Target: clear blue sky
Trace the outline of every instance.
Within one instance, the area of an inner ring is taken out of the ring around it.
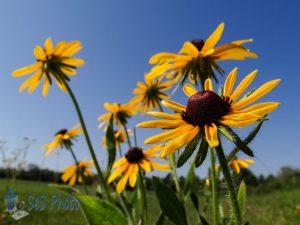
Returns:
[[[265,166],[258,162],[251,167],[256,173],[276,173],[281,166],[288,165],[300,168],[299,121],[300,74],[299,69],[300,32],[298,27],[300,2],[294,1],[224,1],[137,1],[69,1],[63,0],[41,1],[37,0],[23,1],[10,0],[0,3],[1,34],[0,39],[0,98],[1,106],[0,129],[0,138],[6,140],[11,148],[20,144],[22,137],[26,136],[37,139],[36,144],[31,148],[27,160],[33,163],[54,169],[60,169],[72,163],[71,158],[66,151],[43,160],[42,145],[52,140],[54,134],[58,129],[72,127],[78,120],[68,95],[63,93],[53,86],[47,98],[42,97],[40,87],[31,95],[17,91],[24,79],[11,78],[11,72],[15,69],[33,62],[34,58],[32,52],[35,45],[40,44],[49,36],[56,42],[63,40],[80,40],[85,48],[77,55],[86,60],[86,65],[79,69],[79,75],[73,78],[71,84],[83,110],[99,160],[105,165],[106,155],[100,144],[103,132],[97,128],[97,117],[104,112],[103,105],[105,101],[127,102],[131,97],[137,81],[143,79],[143,74],[151,68],[147,63],[150,56],[161,51],[177,52],[184,41],[200,38],[206,38],[220,22],[225,21],[225,31],[221,42],[225,43],[234,40],[246,38],[255,38],[254,42],[246,45],[253,51],[259,54],[259,60],[229,61],[221,64],[227,73],[234,66],[239,66],[239,80],[252,70],[259,69],[259,74],[252,87],[257,87],[261,84],[272,79],[282,78],[282,82],[265,100],[278,101],[282,103],[281,107],[270,116],[270,121],[266,123],[256,140],[251,145],[255,153]],[[82,137],[75,148],[80,159],[86,156],[90,158],[84,141]],[[149,131],[138,129],[139,141],[159,131],[154,129]],[[179,90],[173,98],[183,103],[187,100]],[[147,119],[139,117],[131,120],[130,126]],[[199,174],[206,174],[206,165],[199,170]],[[181,173],[186,173],[184,168]]]

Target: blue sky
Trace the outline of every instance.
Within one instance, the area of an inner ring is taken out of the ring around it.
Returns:
[[[270,121],[266,123],[258,137],[251,145],[260,161],[251,167],[256,174],[276,173],[281,166],[287,165],[298,167],[300,155],[298,137],[300,124],[298,117],[300,89],[299,59],[298,55],[300,34],[297,23],[300,19],[298,11],[300,2],[294,1],[247,1],[242,4],[238,1],[132,1],[63,1],[59,0],[45,1],[12,1],[0,2],[1,35],[0,40],[0,100],[1,104],[0,131],[0,138],[7,141],[10,148],[18,146],[24,136],[36,138],[37,142],[31,148],[27,158],[28,161],[42,166],[60,170],[73,162],[68,152],[61,152],[44,160],[41,146],[52,140],[54,133],[61,128],[70,128],[79,121],[69,97],[53,86],[47,98],[42,97],[40,88],[30,95],[25,92],[19,94],[18,89],[24,79],[11,78],[11,73],[14,69],[30,64],[34,61],[32,52],[35,45],[42,44],[47,37],[51,36],[54,42],[80,40],[85,48],[77,56],[86,60],[86,65],[78,70],[78,76],[73,78],[71,84],[82,108],[99,160],[104,168],[106,157],[105,151],[101,146],[102,130],[97,129],[97,117],[104,112],[103,103],[107,101],[125,103],[131,98],[137,81],[143,80],[143,74],[151,69],[147,62],[150,56],[161,51],[178,52],[184,41],[200,38],[206,38],[220,22],[225,21],[225,30],[221,43],[246,38],[255,38],[254,42],[246,45],[253,51],[259,54],[259,58],[242,61],[227,61],[220,64],[228,73],[235,66],[239,67],[239,80],[254,69],[259,69],[259,75],[251,87],[257,87],[270,79],[282,78],[282,83],[272,92],[263,99],[282,102],[281,107],[270,115]],[[83,138],[80,138],[75,150],[79,158],[90,157]],[[147,137],[160,131],[154,129],[150,131],[138,129],[139,144]],[[187,101],[180,89],[173,98],[183,104]],[[138,117],[130,120],[130,127],[148,118]],[[201,175],[206,174],[206,164],[198,170]],[[179,173],[184,174],[187,170],[183,168]],[[246,131],[237,131],[243,136]],[[228,150],[233,145],[227,144]]]

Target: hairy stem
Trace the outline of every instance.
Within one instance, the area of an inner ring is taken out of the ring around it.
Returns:
[[[235,224],[240,225],[242,224],[242,219],[238,203],[236,191],[235,191],[228,164],[220,141],[220,145],[216,147],[216,150],[220,164],[227,186],[229,193],[231,206],[233,211],[234,219]]]
[[[211,174],[209,175],[211,175],[212,193],[212,198],[213,216],[213,223],[214,225],[218,225],[218,207],[217,190],[217,184],[215,168],[215,162],[214,149],[212,148],[210,148],[210,163],[211,171],[210,169]]]

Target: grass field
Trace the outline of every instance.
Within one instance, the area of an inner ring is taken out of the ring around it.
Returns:
[[[69,198],[69,196],[52,188],[49,188],[47,183],[18,180],[12,183],[2,179],[0,182],[0,196],[1,200],[0,209],[2,212],[4,209],[4,194],[9,186],[19,193],[19,199],[26,202],[26,210],[31,214],[17,222],[8,217],[7,224],[34,225],[54,225],[58,224],[75,225],[85,224],[80,210],[64,210],[53,200],[59,196],[60,200],[64,200]],[[300,190],[279,191],[264,195],[253,195],[248,197],[247,202],[247,219],[251,221],[250,225],[296,225],[300,224],[300,210],[295,208],[296,204],[300,204]],[[160,211],[159,207],[157,204],[154,193],[151,193],[148,197],[150,224],[154,223]],[[197,219],[194,209],[188,206],[188,213],[191,224],[197,224]],[[41,210],[39,209],[44,207],[41,200],[41,196],[44,196],[45,202],[45,209]],[[37,207],[30,210],[29,209],[35,206]]]

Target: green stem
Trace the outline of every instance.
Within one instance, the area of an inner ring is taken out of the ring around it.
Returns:
[[[139,170],[139,189],[141,196],[141,207],[143,222],[142,224],[144,225],[148,225],[148,212],[146,196],[144,183],[143,182],[143,175],[140,169]]]
[[[122,123],[122,124],[124,128],[127,139],[128,144],[129,148],[131,148],[131,144],[128,132],[127,128],[125,123]]]
[[[212,193],[212,200],[213,212],[213,223],[214,225],[218,225],[218,207],[217,190],[217,183],[215,169],[215,160],[214,151],[211,147],[210,149],[210,159],[211,175]]]
[[[119,147],[118,147],[120,158],[124,157],[123,156],[121,147],[121,143],[119,143]]]
[[[169,157],[169,161],[173,174],[173,178],[177,192],[179,193],[180,198],[182,197],[181,194],[181,190],[177,174],[177,169],[175,163],[175,153],[172,153]]]
[[[99,164],[95,154],[95,152],[92,145],[83,117],[78,103],[73,92],[67,82],[63,79],[62,80],[62,81],[66,88],[72,100],[78,115],[84,134],[88,147],[94,163],[99,176],[100,182],[100,184],[103,188],[105,193],[109,200],[111,200],[111,196],[106,183]]]
[[[216,147],[216,150],[220,164],[227,186],[229,193],[231,205],[233,211],[235,222],[237,225],[241,225],[242,223],[242,219],[240,211],[236,194],[230,172],[226,158],[222,147],[220,142],[220,145]]]
[[[88,196],[88,192],[84,176],[82,169],[79,167],[79,161],[78,161],[76,156],[74,152],[71,147],[70,145],[68,148],[68,149],[71,153],[75,162],[75,163],[78,167],[79,174],[81,175],[84,187],[85,192]]]
[[[120,195],[119,196],[120,203],[122,207],[123,208],[127,218],[129,225],[135,225],[135,223],[131,214],[131,212],[130,214],[127,208],[124,200],[124,196],[122,194]]]

